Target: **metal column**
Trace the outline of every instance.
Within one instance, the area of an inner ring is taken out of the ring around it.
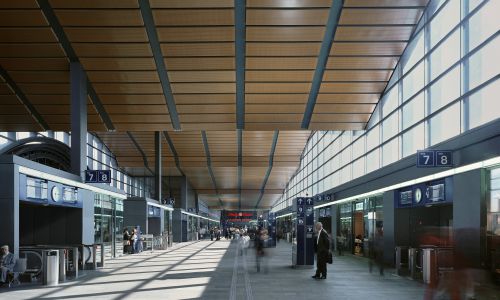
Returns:
[[[155,133],[155,196],[160,203],[162,200],[162,144],[161,146],[162,139],[161,132],[157,131]]]
[[[71,171],[84,179],[84,172],[87,168],[86,164],[87,152],[86,154],[87,142],[86,138],[87,136],[87,79],[82,66],[79,62],[71,62],[70,65],[71,91]]]

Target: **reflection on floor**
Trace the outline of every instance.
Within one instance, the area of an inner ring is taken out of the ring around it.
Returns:
[[[149,252],[124,257],[107,262],[106,267],[98,272],[93,272],[76,281],[67,282],[56,287],[23,287],[9,290],[0,289],[0,298],[12,300],[23,299],[208,299],[353,299],[422,299],[425,292],[425,286],[421,283],[394,276],[388,271],[384,277],[378,276],[378,271],[370,274],[365,259],[349,256],[336,257],[333,265],[329,265],[328,280],[311,280],[313,269],[291,269],[291,245],[281,242],[276,249],[268,249],[266,258],[262,263],[261,272],[257,272],[254,252],[250,248],[246,255],[240,255],[235,242],[223,241],[206,241],[185,245],[173,250]]]

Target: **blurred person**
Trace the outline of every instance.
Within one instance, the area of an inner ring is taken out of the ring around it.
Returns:
[[[256,266],[257,272],[260,272],[261,268],[261,264],[263,261],[265,256],[264,245],[264,231],[263,229],[259,229],[256,235],[255,240],[256,261]],[[264,268],[266,274],[267,272],[267,264],[264,264]]]
[[[224,231],[226,241],[227,240],[229,239],[229,227],[226,227]]]
[[[136,236],[136,240],[135,247],[134,249],[135,253],[141,253],[143,250],[143,244],[144,238],[142,237],[142,233],[139,226],[136,226],[135,230]]]
[[[315,275],[312,276],[312,278],[317,279],[326,279],[327,275],[327,266],[326,266],[328,259],[330,251],[330,239],[328,233],[324,230],[321,222],[316,222],[315,229],[317,233],[317,236],[315,241],[314,248],[317,258],[317,267]]]
[[[127,227],[125,227],[123,231],[123,253],[126,254],[130,254],[131,236],[131,235],[129,232]]]
[[[341,256],[343,255],[343,251],[345,247],[346,239],[346,238],[343,232],[341,231],[340,230],[340,234],[341,235],[337,236],[337,251],[339,256]]]
[[[6,283],[7,281],[8,274],[13,271],[15,263],[14,255],[13,254],[9,252],[9,246],[7,245],[3,245],[5,246],[0,247],[0,283]]]
[[[378,266],[380,276],[384,276],[383,250],[383,231],[381,227],[378,227],[374,239],[369,243],[371,244],[369,248],[370,251],[369,270],[371,274],[372,270],[374,264]]]
[[[137,229],[135,228],[133,228],[131,234],[130,239],[131,253],[138,253],[136,252],[137,248],[138,238]]]
[[[220,240],[221,232],[220,228],[216,228],[216,241]]]
[[[211,228],[210,231],[210,240],[213,241],[214,237],[214,228]]]

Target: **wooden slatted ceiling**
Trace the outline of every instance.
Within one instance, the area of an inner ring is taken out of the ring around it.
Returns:
[[[69,62],[35,1],[15,1],[16,3],[7,4],[3,3],[0,7],[0,64],[7,72],[48,124],[52,130],[69,130],[70,125],[70,113]],[[26,125],[28,121],[26,117],[27,113],[21,105],[17,107],[0,107],[1,111],[7,112],[15,108],[22,117],[16,118],[12,112],[5,120],[10,126],[2,126],[2,130],[25,130],[31,128],[31,130],[40,130],[40,126],[30,127]],[[104,130],[103,123],[89,99],[88,104],[88,130]],[[16,122],[20,125],[18,129],[13,126]]]
[[[414,1],[377,0],[373,1],[359,0],[346,0],[344,4],[326,68],[309,129],[324,130],[334,127],[340,129],[364,129],[365,125],[374,109],[380,95],[384,89],[416,25],[422,14],[427,1],[418,0]]]

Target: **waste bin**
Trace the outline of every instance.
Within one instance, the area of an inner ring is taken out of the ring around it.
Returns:
[[[409,248],[408,253],[408,267],[411,279],[417,279],[417,273],[418,269],[417,265],[418,257],[418,249],[416,248]]]
[[[43,285],[53,286],[58,285],[59,279],[59,250],[44,250],[43,253],[44,264],[43,273]]]
[[[422,265],[423,279],[424,283],[433,285],[437,283],[438,277],[437,266],[436,253],[435,249],[431,248],[424,248],[422,249],[423,253]]]

